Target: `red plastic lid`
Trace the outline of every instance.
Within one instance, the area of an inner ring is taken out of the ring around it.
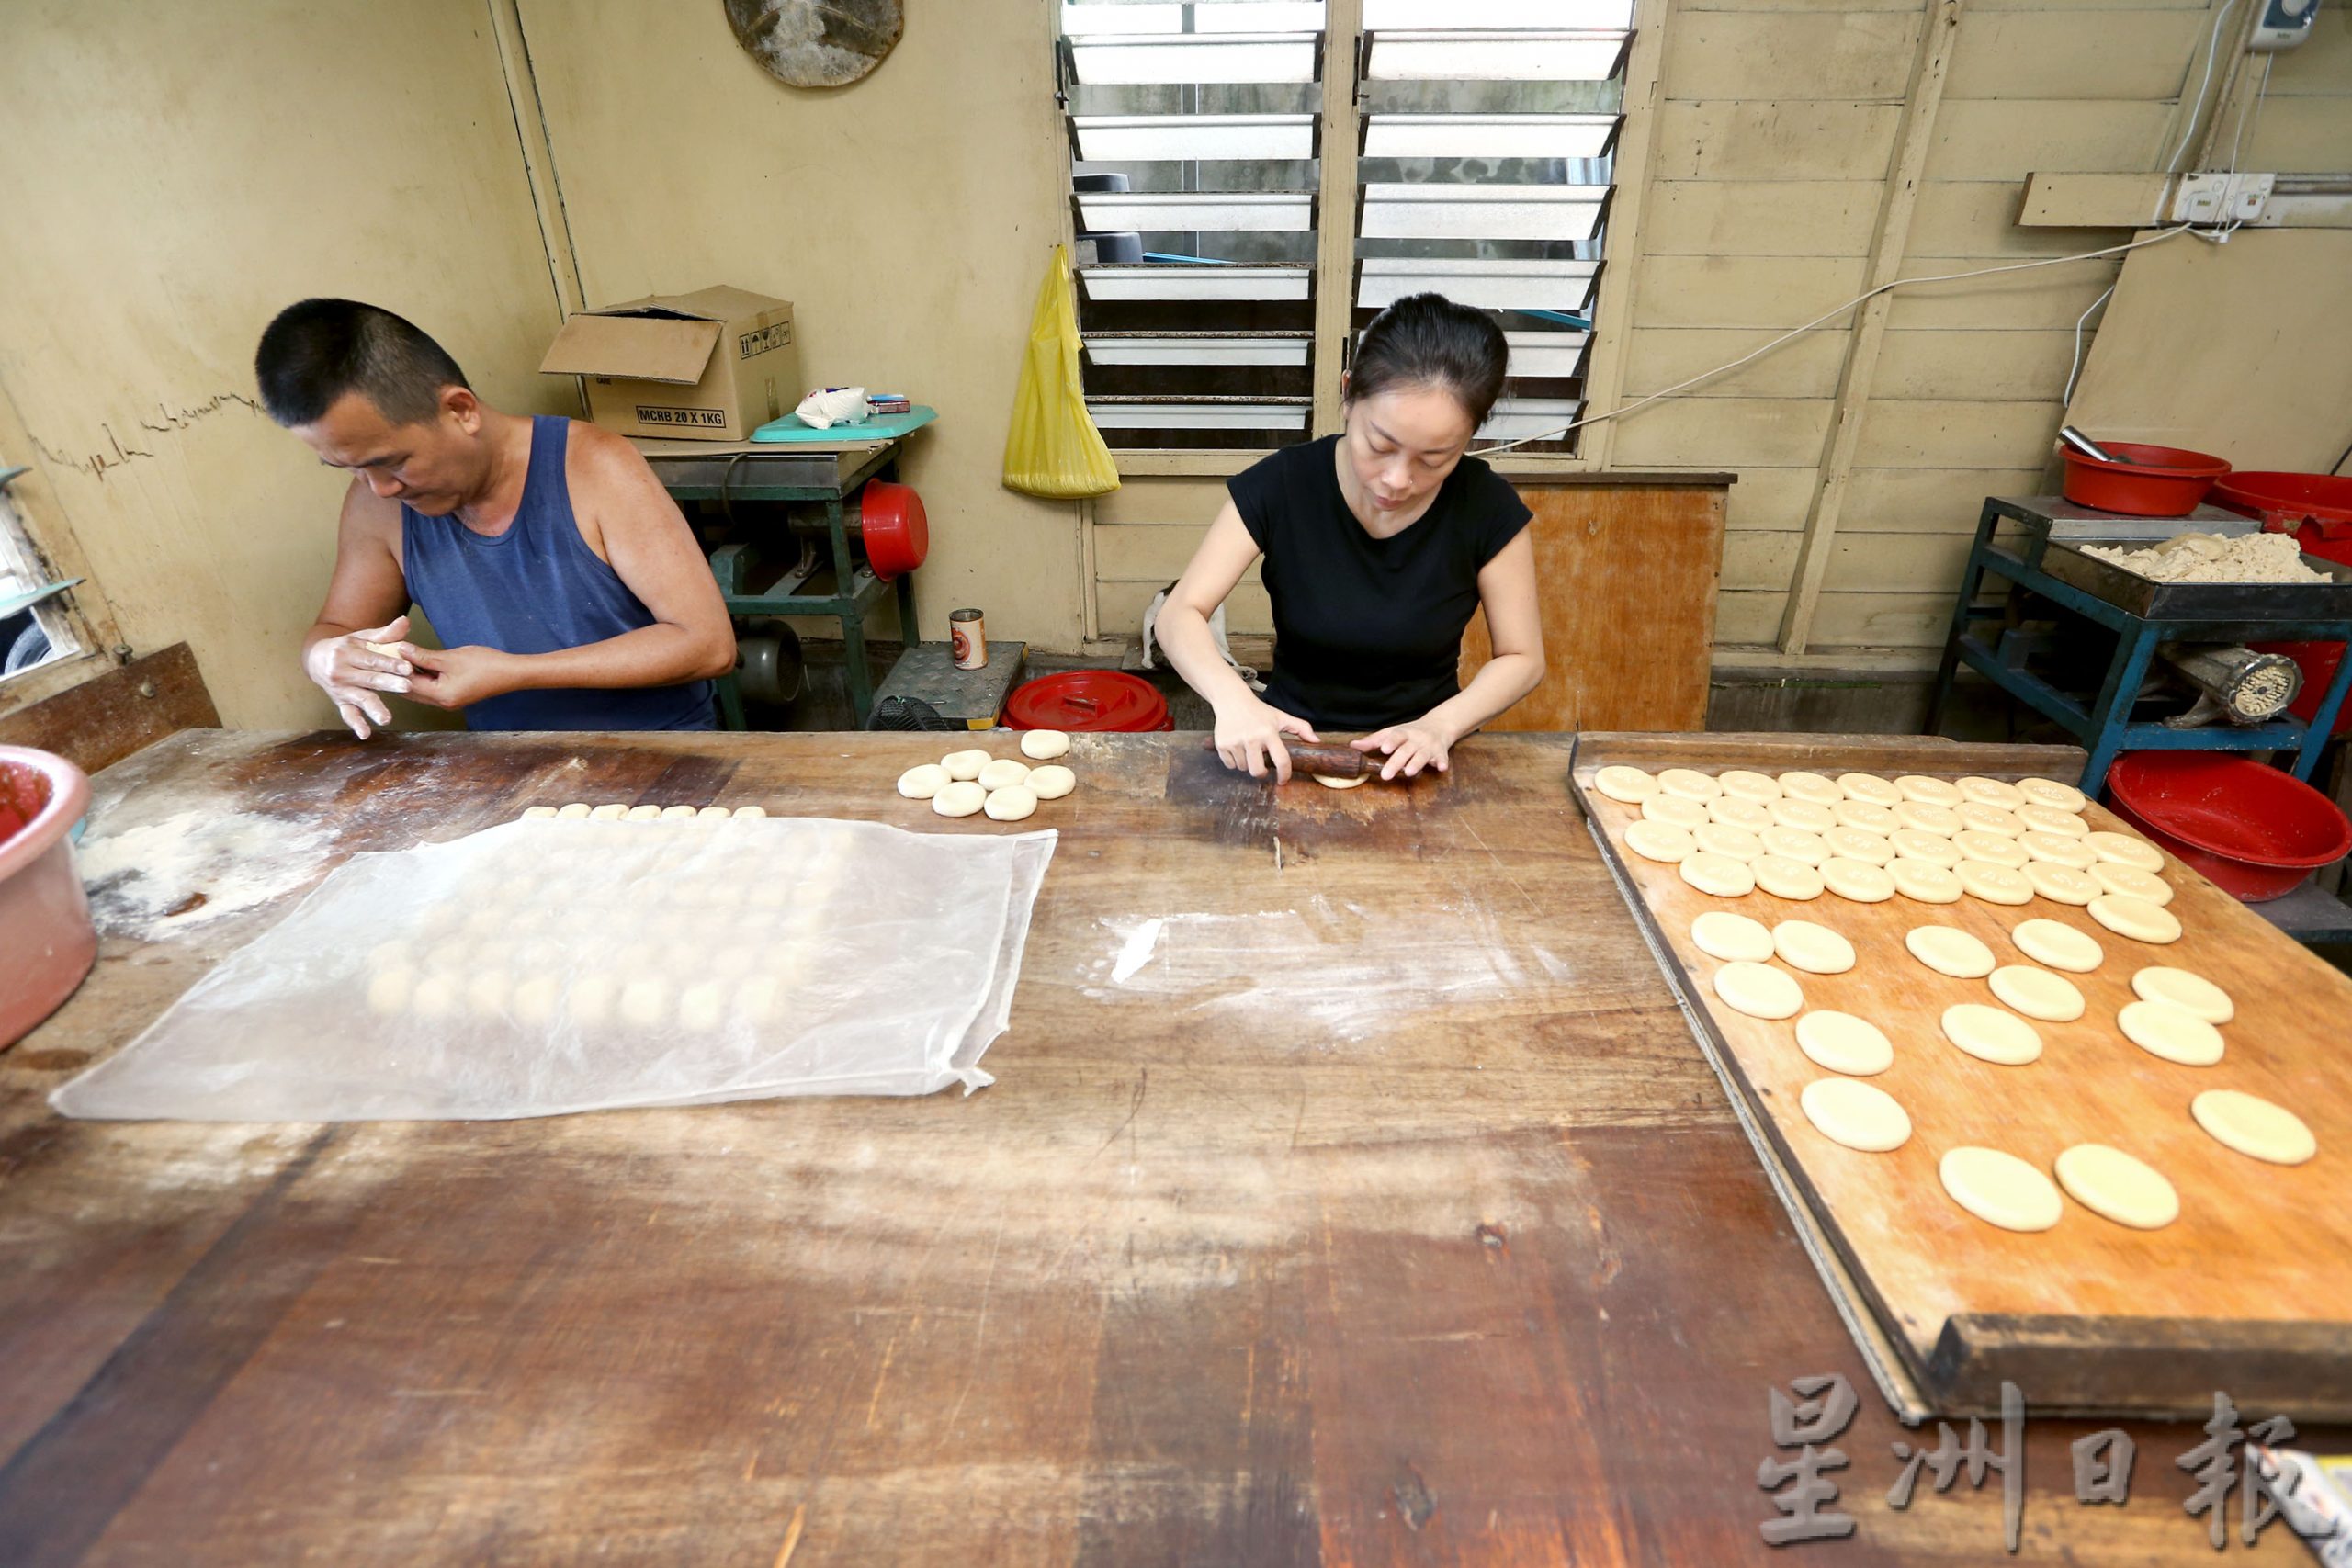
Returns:
[[[1090,670],[1057,673],[1029,682],[1012,692],[1003,715],[1008,727],[1016,730],[1050,729],[1087,732],[1142,732],[1171,729],[1173,725],[1164,696],[1148,681],[1120,671]]]

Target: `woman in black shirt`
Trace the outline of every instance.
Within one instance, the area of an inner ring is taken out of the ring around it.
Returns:
[[[1372,731],[1351,744],[1383,755],[1382,778],[1446,770],[1450,747],[1526,695],[1543,678],[1544,661],[1528,510],[1510,485],[1465,450],[1502,388],[1508,345],[1489,316],[1430,293],[1395,302],[1366,329],[1343,387],[1343,433],[1278,451],[1229,481],[1229,500],[1163,606],[1154,629],[1172,664],[1215,708],[1216,750],[1228,766],[1287,782],[1291,766],[1283,734],[1316,742],[1317,726]],[[1272,671],[1261,700],[1217,654],[1207,620],[1260,556],[1277,634]],[[1494,656],[1464,689],[1456,681],[1461,638],[1474,611],[1485,608]]]

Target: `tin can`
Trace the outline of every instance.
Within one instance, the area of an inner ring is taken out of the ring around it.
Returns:
[[[985,667],[988,661],[988,649],[982,612],[975,607],[954,610],[949,616],[952,658],[956,667],[964,670],[974,670]]]

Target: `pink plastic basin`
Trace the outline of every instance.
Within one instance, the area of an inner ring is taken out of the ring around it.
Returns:
[[[68,831],[87,809],[90,784],[82,771],[62,758],[33,749],[0,746],[0,1048],[18,1041],[70,997],[94,964],[97,943],[83,886],[73,861]]]

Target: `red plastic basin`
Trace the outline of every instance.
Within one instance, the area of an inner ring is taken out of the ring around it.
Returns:
[[[62,758],[28,748],[0,746],[0,1048],[19,1040],[73,994],[94,963],[97,944],[84,889],[73,862],[68,830],[86,812],[90,787],[82,771]]]
[[[2284,772],[2242,758],[2191,752],[2138,752],[2120,757],[2107,774],[2108,804],[2122,818],[2209,880],[2245,902],[2259,902],[2290,893],[2312,871],[2352,853],[2352,824],[2326,795]]]
[[[1173,730],[1172,718],[1164,697],[1148,681],[1119,671],[1080,671],[1050,675],[1025,683],[1010,694],[1003,715],[1007,727],[1015,730],[1044,729],[1087,732],[1136,732]]]
[[[2121,460],[2105,464],[2070,448],[2061,448],[2065,468],[2062,490],[2064,499],[2080,505],[2129,515],[2157,517],[2185,516],[2203,501],[2216,479],[2231,472],[2225,459],[2191,450],[2133,443],[2102,442],[2103,448]]]
[[[876,576],[889,581],[922,566],[927,558],[929,540],[926,511],[918,493],[910,486],[877,479],[867,482],[859,494],[860,534],[869,564]]]

